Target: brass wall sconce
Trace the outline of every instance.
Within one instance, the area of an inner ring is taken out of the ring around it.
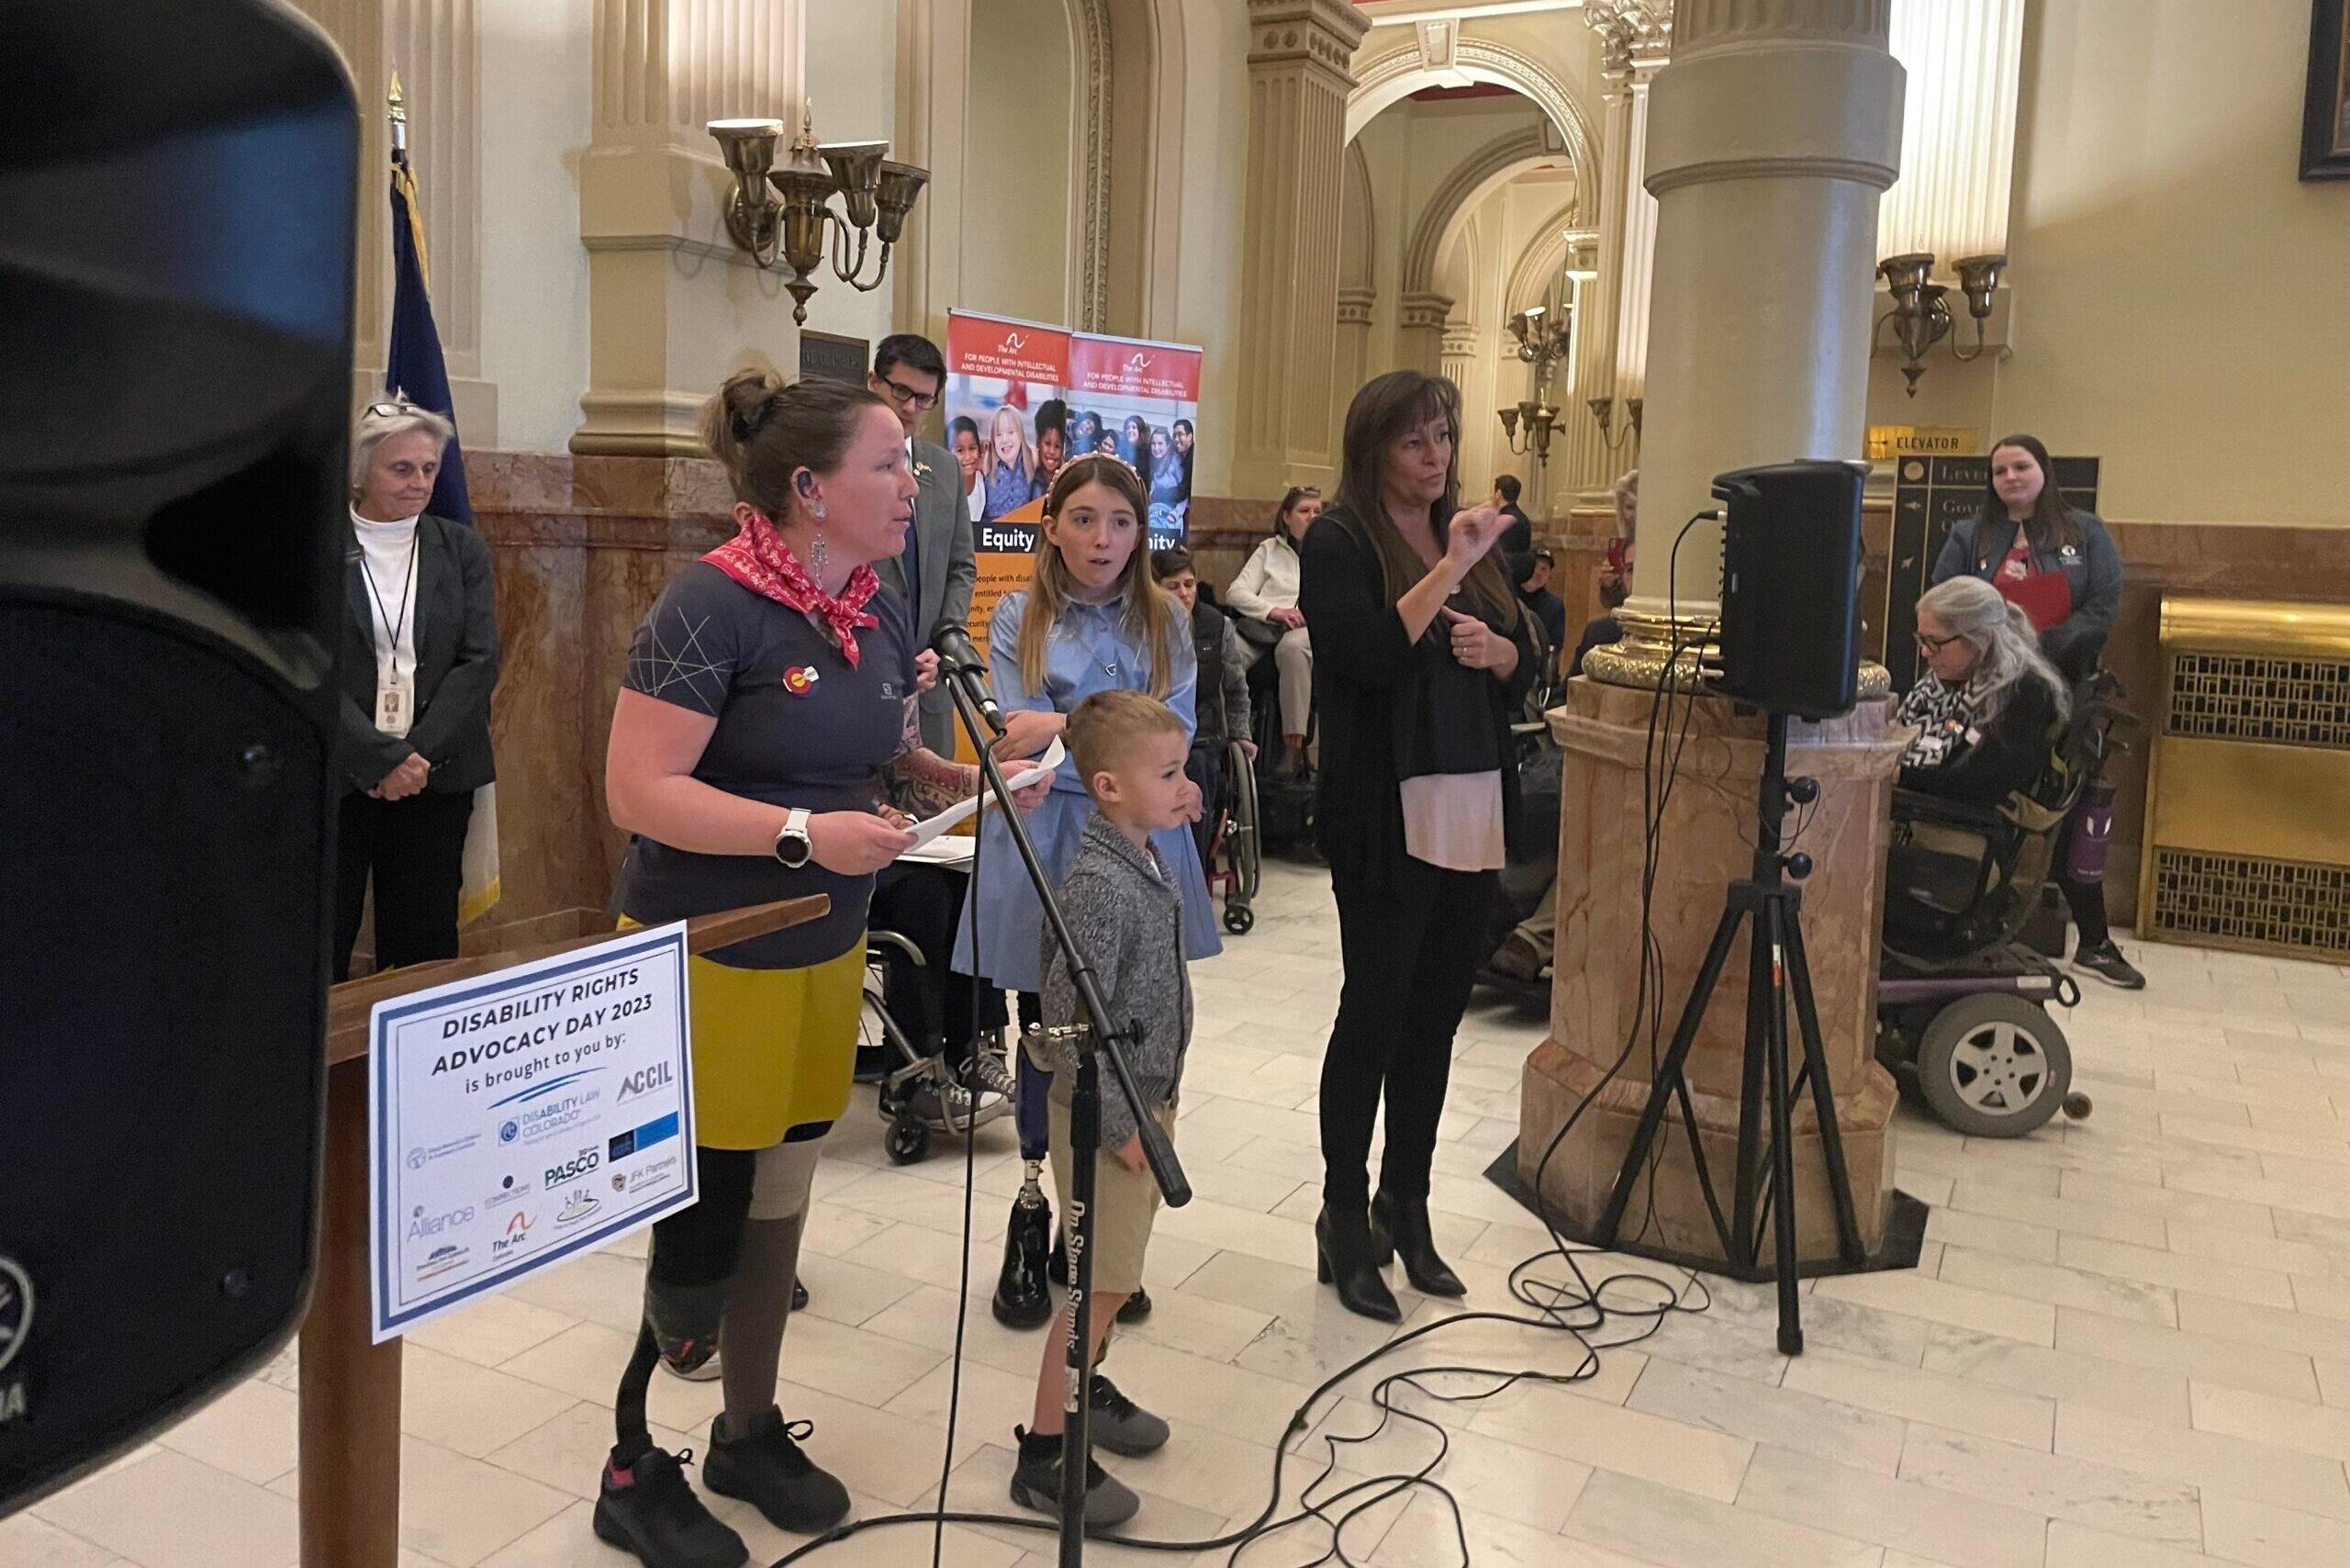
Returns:
[[[1886,322],[1891,321],[1905,357],[1902,366],[1909,396],[1914,398],[1926,355],[1935,344],[1949,337],[1952,355],[1963,364],[1981,356],[1986,345],[1986,327],[2008,259],[2001,253],[1961,258],[1954,263],[1960,286],[1976,331],[1973,351],[1963,350],[1952,334],[1953,319],[1946,286],[1930,281],[1936,258],[1930,252],[1909,252],[1886,259],[1877,265],[1893,301],[1892,308],[1877,319],[1873,330],[1873,349]]]
[[[1497,410],[1512,454],[1522,454],[1531,450],[1539,462],[1546,462],[1552,431],[1558,425],[1560,414],[1556,407],[1528,399]]]
[[[1586,405],[1598,428],[1604,448],[1611,453],[1617,451],[1640,432],[1645,398],[1636,397],[1623,399],[1628,417],[1621,430],[1611,434],[1614,425],[1613,412],[1616,399],[1611,397],[1595,397],[1586,400]]]
[[[794,323],[805,324],[807,302],[817,289],[814,278],[829,256],[834,275],[860,292],[871,292],[885,280],[892,248],[902,234],[905,219],[930,177],[924,169],[887,160],[887,141],[820,144],[814,139],[811,107],[781,168],[775,165],[784,123],[771,118],[714,119],[706,125],[735,181],[724,211],[728,234],[762,269],[781,263],[789,274],[785,286],[794,297]],[[868,282],[864,277],[871,241],[880,240],[879,262]],[[852,229],[856,236],[853,260],[847,243]],[[834,195],[842,197],[842,211],[830,205]]]
[[[1516,342],[1516,356],[1522,361],[1536,366],[1536,386],[1543,385],[1552,365],[1570,353],[1572,339],[1572,310],[1561,309],[1552,320],[1547,307],[1538,304],[1510,317],[1506,324]]]

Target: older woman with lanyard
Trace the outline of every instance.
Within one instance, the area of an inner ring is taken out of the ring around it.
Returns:
[[[488,709],[500,666],[490,553],[473,528],[427,513],[453,425],[437,414],[397,399],[368,406],[354,426],[341,753],[345,777],[340,809],[333,974],[346,980],[371,881],[375,897],[375,967],[379,970],[456,956],[464,850],[476,791],[494,778]]]
[[[1931,573],[1935,585],[1963,575],[1979,577],[2023,610],[2039,633],[2048,660],[2065,681],[2077,685],[2094,676],[2120,608],[2124,566],[2102,520],[2069,505],[2055,487],[2047,449],[2036,437],[2017,433],[1995,443],[1990,459],[1990,494],[1978,516],[1954,526]],[[2144,978],[2122,955],[2108,925],[2102,878],[2103,837],[2109,829],[2109,803],[2094,807],[2087,795],[2068,823],[2058,859],[2058,880],[2079,934],[2073,966],[2124,990],[2143,989]]]
[[[1342,946],[1343,987],[1319,1081],[1324,1205],[1315,1226],[1318,1273],[1353,1313],[1393,1322],[1402,1314],[1379,1269],[1398,1253],[1414,1286],[1427,1295],[1460,1296],[1465,1288],[1435,1250],[1428,1211],[1431,1162],[1448,1084],[1452,1044],[1481,960],[1517,780],[1508,727],[1536,671],[1528,620],[1491,553],[1504,523],[1492,504],[1458,511],[1458,394],[1447,380],[1401,370],[1372,380],[1355,396],[1344,423],[1338,493],[1304,538],[1300,603],[1316,643],[1315,691],[1323,730],[1315,837],[1330,866]],[[1366,1170],[1374,1121],[1384,1102],[1386,1138],[1378,1198],[1371,1198]]]
[[[594,1529],[655,1568],[728,1568],[745,1560],[744,1543],[693,1495],[675,1456],[654,1445],[645,1419],[645,1390],[657,1360],[688,1371],[723,1346],[724,1409],[712,1421],[702,1476],[711,1490],[750,1501],[780,1529],[815,1533],[839,1521],[850,1506],[846,1490],[800,1450],[810,1426],[786,1422],[775,1404],[779,1354],[817,1148],[849,1098],[862,986],[866,912],[875,873],[912,844],[906,822],[974,792],[978,770],[945,761],[919,744],[915,643],[908,606],[880,584],[870,565],[902,550],[917,492],[897,417],[867,388],[744,373],[731,379],[703,412],[703,436],[732,478],[739,534],[675,578],[636,633],[615,711],[607,761],[607,801],[615,823],[634,834],[620,879],[624,920],[646,924],[807,893],[830,897],[826,916],[692,960],[691,1020],[699,1202],[655,1226],[641,1331],[616,1399],[617,1441],[601,1478]]]

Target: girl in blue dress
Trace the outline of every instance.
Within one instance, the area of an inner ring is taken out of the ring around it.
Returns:
[[[995,748],[1002,761],[1037,756],[1060,734],[1069,715],[1087,697],[1110,688],[1138,690],[1164,700],[1192,728],[1197,670],[1187,619],[1172,598],[1151,581],[1144,526],[1149,502],[1137,474],[1113,456],[1075,456],[1063,466],[1047,498],[1030,587],[1004,597],[990,622],[990,681],[1009,732]],[[984,818],[979,854],[987,872],[968,901],[952,965],[1020,994],[1024,1023],[1037,1017],[1043,912],[1001,819]],[[1020,1065],[1021,1135],[1031,1178],[1015,1204],[995,1315],[1014,1327],[1040,1326],[1052,1313],[1043,1273],[1051,1220],[1035,1179],[1047,1144],[1044,1087],[1024,1058]],[[1057,884],[1072,860],[1092,805],[1072,759],[1062,762],[1045,801],[1024,820],[1046,875]],[[1182,935],[1187,960],[1213,956],[1222,948],[1198,857],[1189,846],[1188,827],[1157,834],[1162,862],[1174,869],[1182,896]]]

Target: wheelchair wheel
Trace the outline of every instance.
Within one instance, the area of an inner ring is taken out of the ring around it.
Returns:
[[[2014,996],[1988,993],[1963,997],[1941,1011],[1923,1030],[1916,1057],[1919,1089],[1936,1115],[1953,1129],[1971,1137],[2010,1137],[2027,1135],[2052,1119],[2070,1093],[2072,1068],[2068,1044],[2061,1028],[2041,1007]]]
[[[1253,911],[1248,904],[1233,902],[1228,898],[1222,918],[1223,924],[1228,933],[1237,935],[1248,934],[1253,927],[1254,922]]]
[[[1243,908],[1258,895],[1261,879],[1261,815],[1253,763],[1236,745],[1228,756],[1227,775],[1232,786],[1232,803],[1224,835],[1225,849]],[[1234,927],[1236,933],[1247,927]]]
[[[904,1165],[920,1161],[927,1155],[932,1137],[929,1126],[911,1115],[901,1113],[893,1118],[885,1137],[885,1148],[893,1164]]]

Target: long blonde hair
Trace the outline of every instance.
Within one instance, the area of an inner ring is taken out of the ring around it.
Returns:
[[[1118,582],[1124,603],[1122,622],[1131,637],[1149,653],[1148,696],[1164,699],[1170,688],[1177,645],[1174,632],[1181,612],[1172,596],[1152,583],[1147,538],[1147,499],[1136,470],[1113,455],[1092,454],[1072,458],[1062,466],[1044,504],[1046,518],[1058,517],[1078,489],[1096,483],[1110,487],[1134,510],[1138,538]],[[1059,549],[1040,530],[1017,647],[1023,687],[1032,692],[1044,688],[1047,644],[1051,630],[1073,598],[1071,579]]]

